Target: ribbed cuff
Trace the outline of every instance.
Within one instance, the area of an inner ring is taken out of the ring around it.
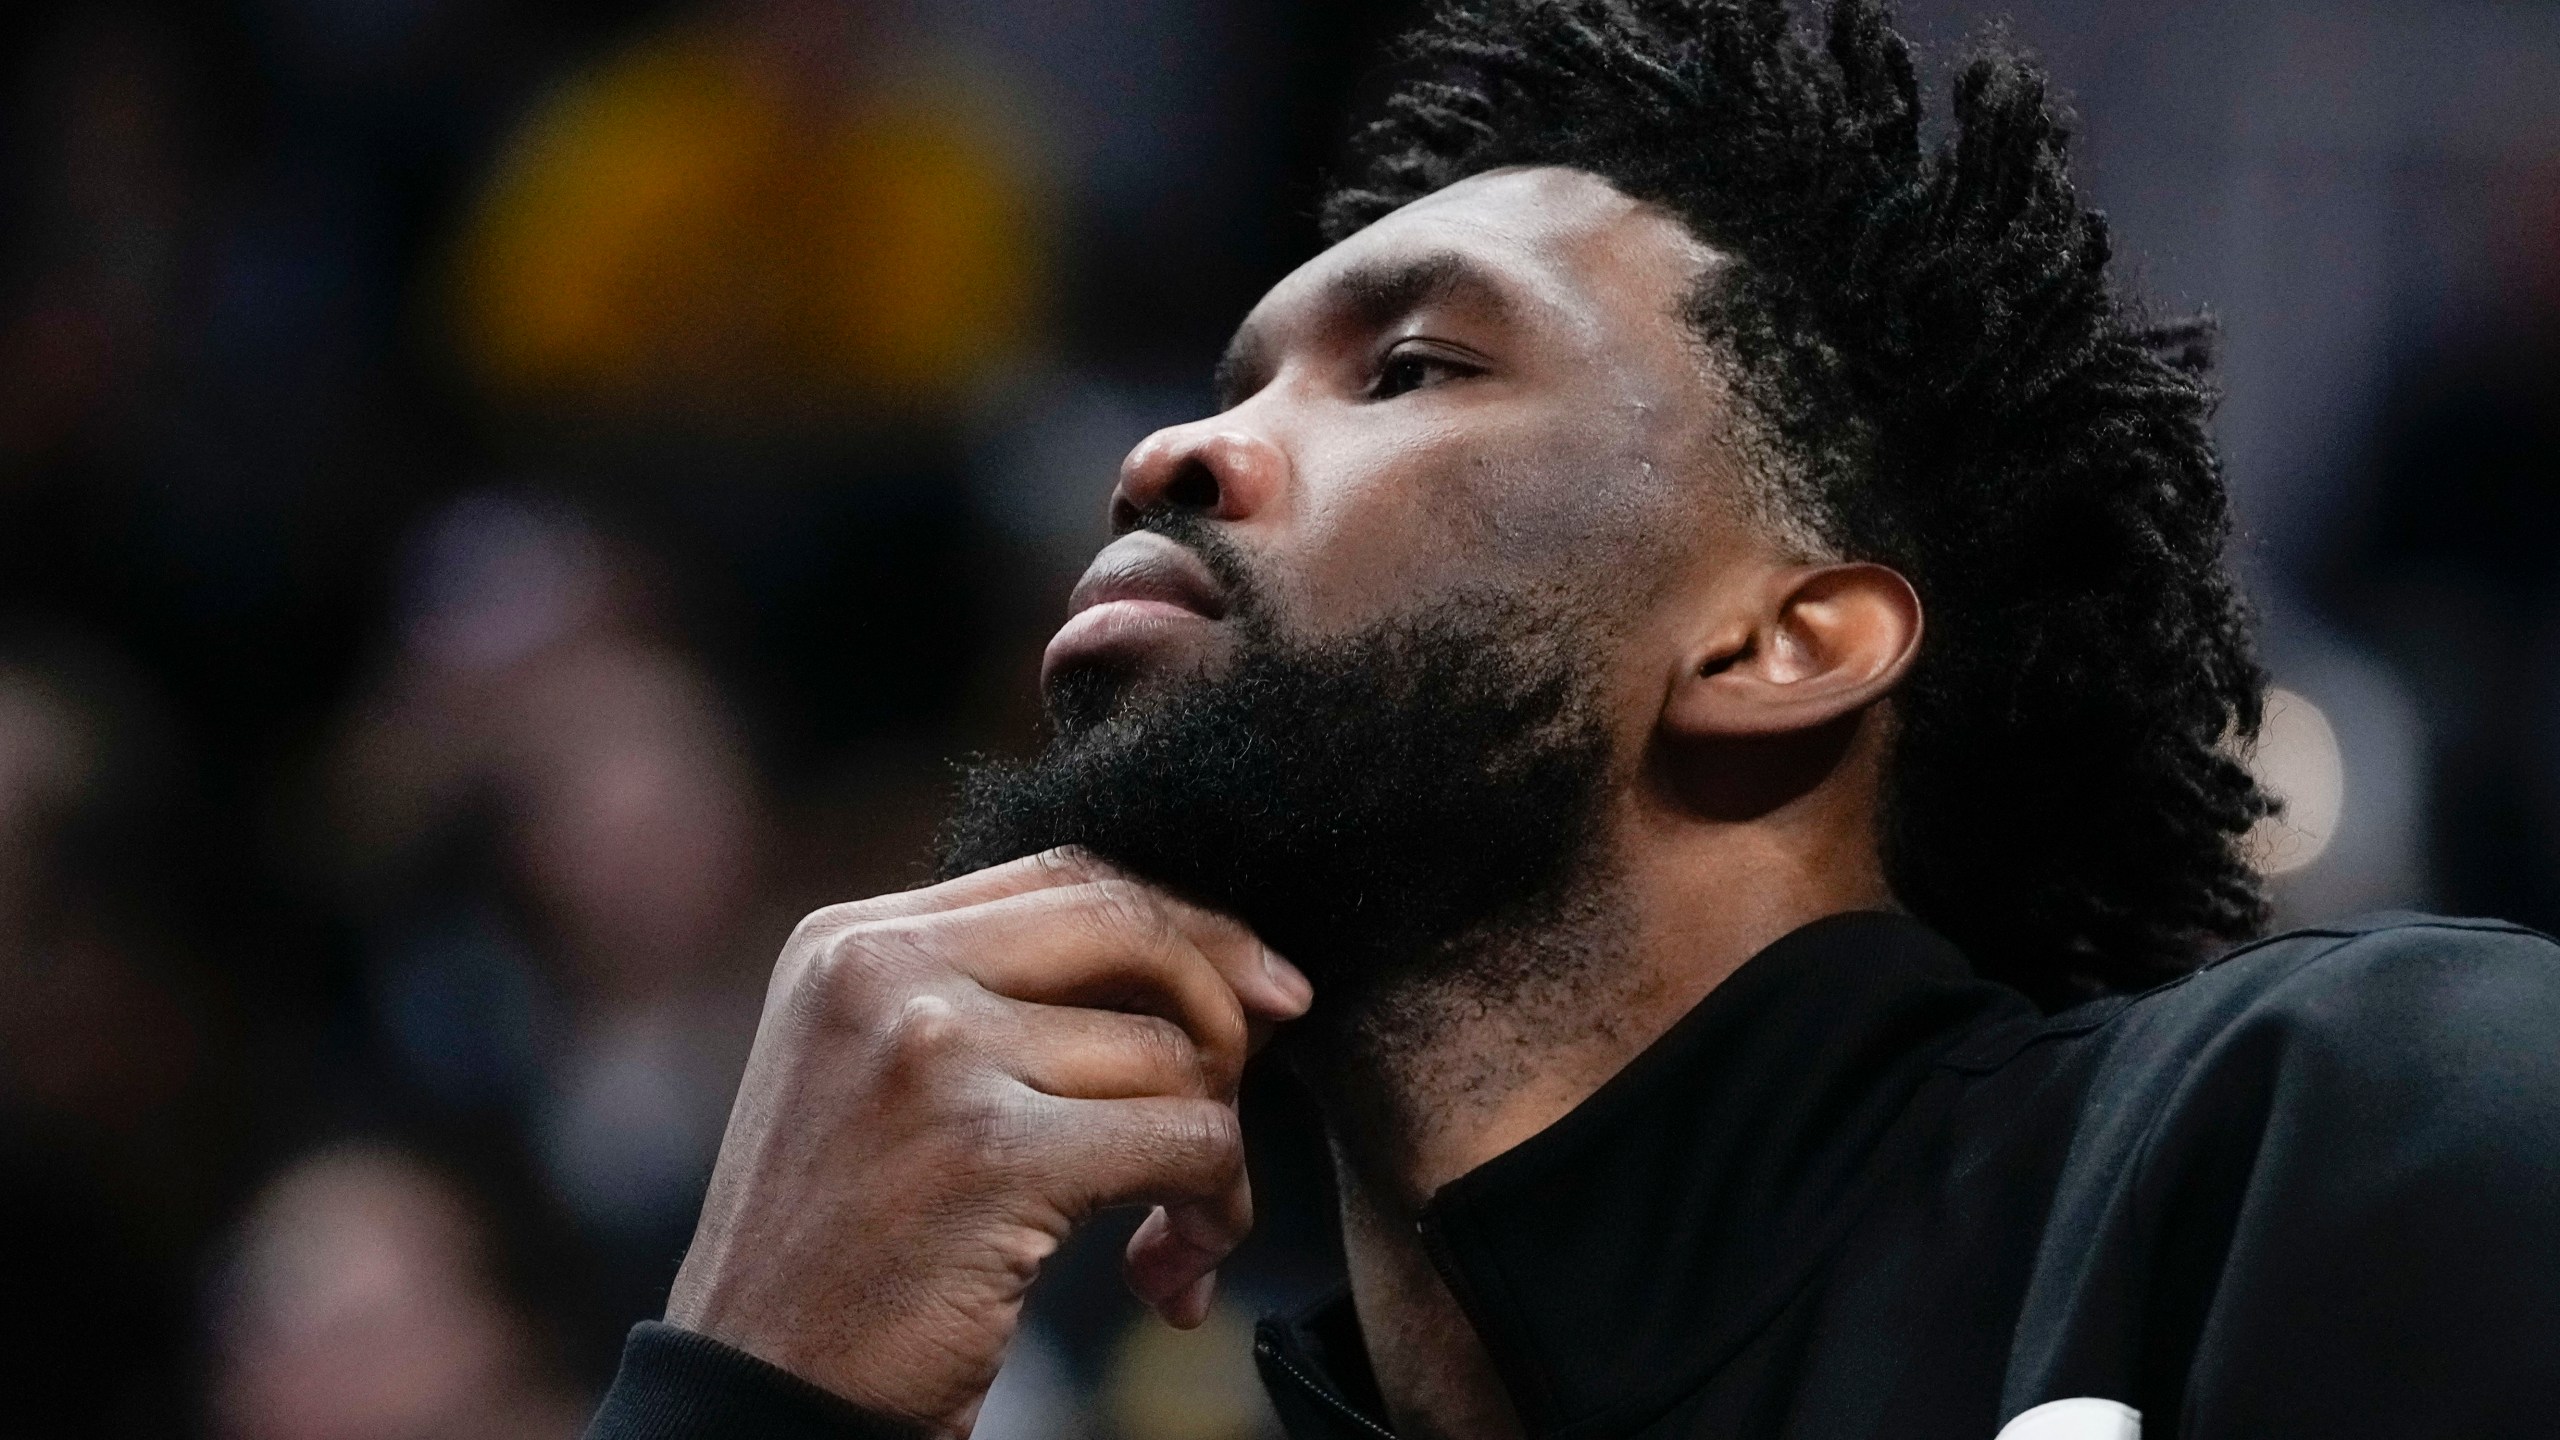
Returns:
[[[629,1333],[617,1376],[587,1432],[587,1440],[921,1440],[923,1430],[867,1412],[819,1386],[709,1337],[658,1322],[642,1322]]]

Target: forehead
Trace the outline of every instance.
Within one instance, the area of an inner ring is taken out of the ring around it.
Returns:
[[[1475,175],[1403,206],[1316,257],[1273,288],[1245,323],[1248,334],[1283,329],[1295,320],[1360,298],[1376,289],[1374,277],[1408,274],[1419,262],[1444,291],[1454,281],[1494,292],[1477,298],[1602,332],[1672,320],[1699,276],[1722,259],[1667,212],[1628,196],[1592,173],[1561,167],[1523,167]]]

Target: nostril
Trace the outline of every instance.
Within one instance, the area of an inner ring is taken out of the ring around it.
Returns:
[[[1216,477],[1206,465],[1193,461],[1185,465],[1163,492],[1165,503],[1187,510],[1204,511],[1214,510],[1220,502],[1220,487]]]

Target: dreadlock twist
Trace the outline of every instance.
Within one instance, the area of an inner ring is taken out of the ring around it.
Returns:
[[[1356,139],[1351,177],[1323,206],[1329,240],[1466,176],[1509,165],[1570,165],[1668,210],[1737,262],[1712,274],[1689,304],[1692,326],[1728,366],[1779,457],[1762,502],[1832,553],[1898,568],[1925,598],[1931,632],[1898,702],[1884,841],[1887,872],[1901,901],[1966,948],[1980,968],[2050,1002],[2158,981],[2263,924],[2266,904],[2239,840],[2272,806],[2228,747],[2256,733],[2263,680],[2221,554],[2230,523],[2210,427],[2209,336],[2203,324],[2153,325],[2108,285],[2108,230],[2067,174],[2068,125],[2037,68],[1997,47],[1969,62],[1955,84],[1951,138],[1925,147],[1912,51],[1877,0],[1838,0],[1819,39],[1800,31],[1785,0],[1446,0],[1403,46],[1416,71]]]

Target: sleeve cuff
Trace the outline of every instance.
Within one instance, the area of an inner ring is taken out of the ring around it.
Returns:
[[[921,1440],[925,1432],[907,1424],[877,1416],[808,1381],[707,1336],[658,1322],[643,1322],[630,1331],[616,1377],[587,1433],[586,1440]]]

